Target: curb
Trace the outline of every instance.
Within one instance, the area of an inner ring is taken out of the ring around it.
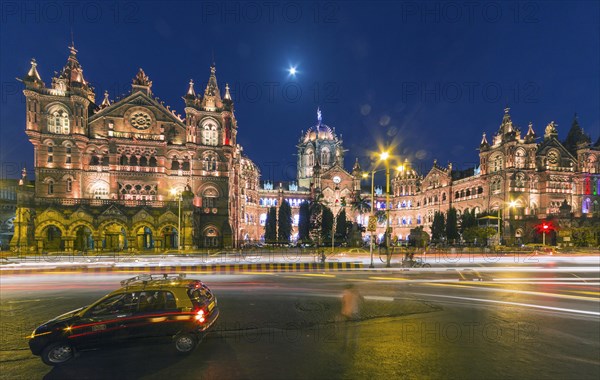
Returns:
[[[118,266],[102,267],[70,266],[47,268],[5,269],[0,270],[0,275],[48,273],[62,274],[67,273],[138,273],[142,272],[163,273],[194,272],[224,274],[233,274],[247,272],[290,272],[313,271],[337,271],[363,269],[364,265],[362,263],[342,262],[332,262],[330,263],[271,263],[249,264],[202,265],[176,266]]]

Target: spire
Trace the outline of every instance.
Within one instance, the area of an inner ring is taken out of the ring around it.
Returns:
[[[533,129],[533,123],[530,121],[528,125],[528,129],[527,133],[525,137],[525,141],[529,143],[534,141],[536,137],[536,135]]]
[[[486,133],[484,131],[480,145],[480,150],[484,150],[488,148],[489,148],[490,145],[489,144],[486,137]]]
[[[189,86],[188,90],[186,94],[186,98],[195,98],[196,96],[196,94],[194,88],[194,84],[193,79],[190,79]]]
[[[103,109],[109,106],[110,106],[109,94],[108,91],[105,91],[104,94],[104,98],[101,104],[100,108]]]
[[[31,82],[43,85],[43,82],[37,70],[37,63],[35,59],[36,58],[32,58],[31,63],[31,67],[28,72],[26,76],[21,79],[25,82]]]
[[[152,83],[149,78],[145,73],[142,68],[139,68],[138,72],[134,78],[132,82],[132,92],[136,91],[140,91],[144,92],[148,95],[152,94],[151,93],[151,89]]]
[[[72,42],[68,47],[69,51],[67,62],[61,71],[52,80],[52,89],[64,92],[68,91],[75,92],[86,97],[93,102],[95,101],[95,95],[93,89],[85,79],[83,73],[83,69],[78,60],[77,55],[77,51]]]
[[[576,157],[578,147],[583,146],[589,145],[591,142],[591,138],[587,135],[585,133],[582,127],[579,125],[578,120],[577,113],[575,113],[572,125],[563,144],[567,150],[571,153]]]
[[[231,101],[232,100],[230,92],[230,87],[229,89],[228,83],[226,83],[224,99],[227,100]]]
[[[320,127],[322,120],[322,114],[319,106],[317,110],[317,116],[318,124]]]
[[[357,156],[353,167],[353,172],[359,172],[361,171],[361,167],[359,163],[358,157]]]
[[[210,68],[211,73],[205,91],[205,96],[210,96],[218,98],[220,101],[220,94],[217,83],[216,74],[216,67],[214,63],[213,63]]]
[[[499,135],[502,135],[513,132],[513,126],[511,118],[509,113],[510,109],[511,108],[507,107],[504,109],[504,113],[502,122],[498,132]]]

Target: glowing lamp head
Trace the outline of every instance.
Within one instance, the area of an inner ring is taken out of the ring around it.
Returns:
[[[295,76],[297,74],[297,70],[296,67],[290,67],[288,70],[289,74],[293,76]]]
[[[173,196],[177,195],[177,190],[174,188],[173,187],[170,191],[171,195]]]
[[[385,152],[380,153],[380,158],[382,161],[386,161],[389,157],[389,153],[387,151],[383,151]]]

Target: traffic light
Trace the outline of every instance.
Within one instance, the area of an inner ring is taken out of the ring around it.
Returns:
[[[549,229],[549,225],[545,223],[543,223],[542,226],[542,228],[544,232],[548,230]]]

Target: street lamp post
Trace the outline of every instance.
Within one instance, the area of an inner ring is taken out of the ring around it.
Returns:
[[[391,267],[391,254],[389,246],[390,246],[390,235],[389,231],[390,227],[390,217],[389,219],[390,211],[389,203],[390,183],[390,171],[388,157],[389,159],[389,154],[386,150],[380,154],[380,159],[385,162],[386,178],[386,227],[385,231],[386,253],[386,267]]]
[[[370,172],[371,176],[371,212],[369,218],[374,218],[374,177],[375,171],[373,170]],[[374,268],[373,255],[373,232],[371,229],[370,234],[370,259],[371,259],[369,268]],[[365,177],[369,175],[367,173],[367,175]]]

